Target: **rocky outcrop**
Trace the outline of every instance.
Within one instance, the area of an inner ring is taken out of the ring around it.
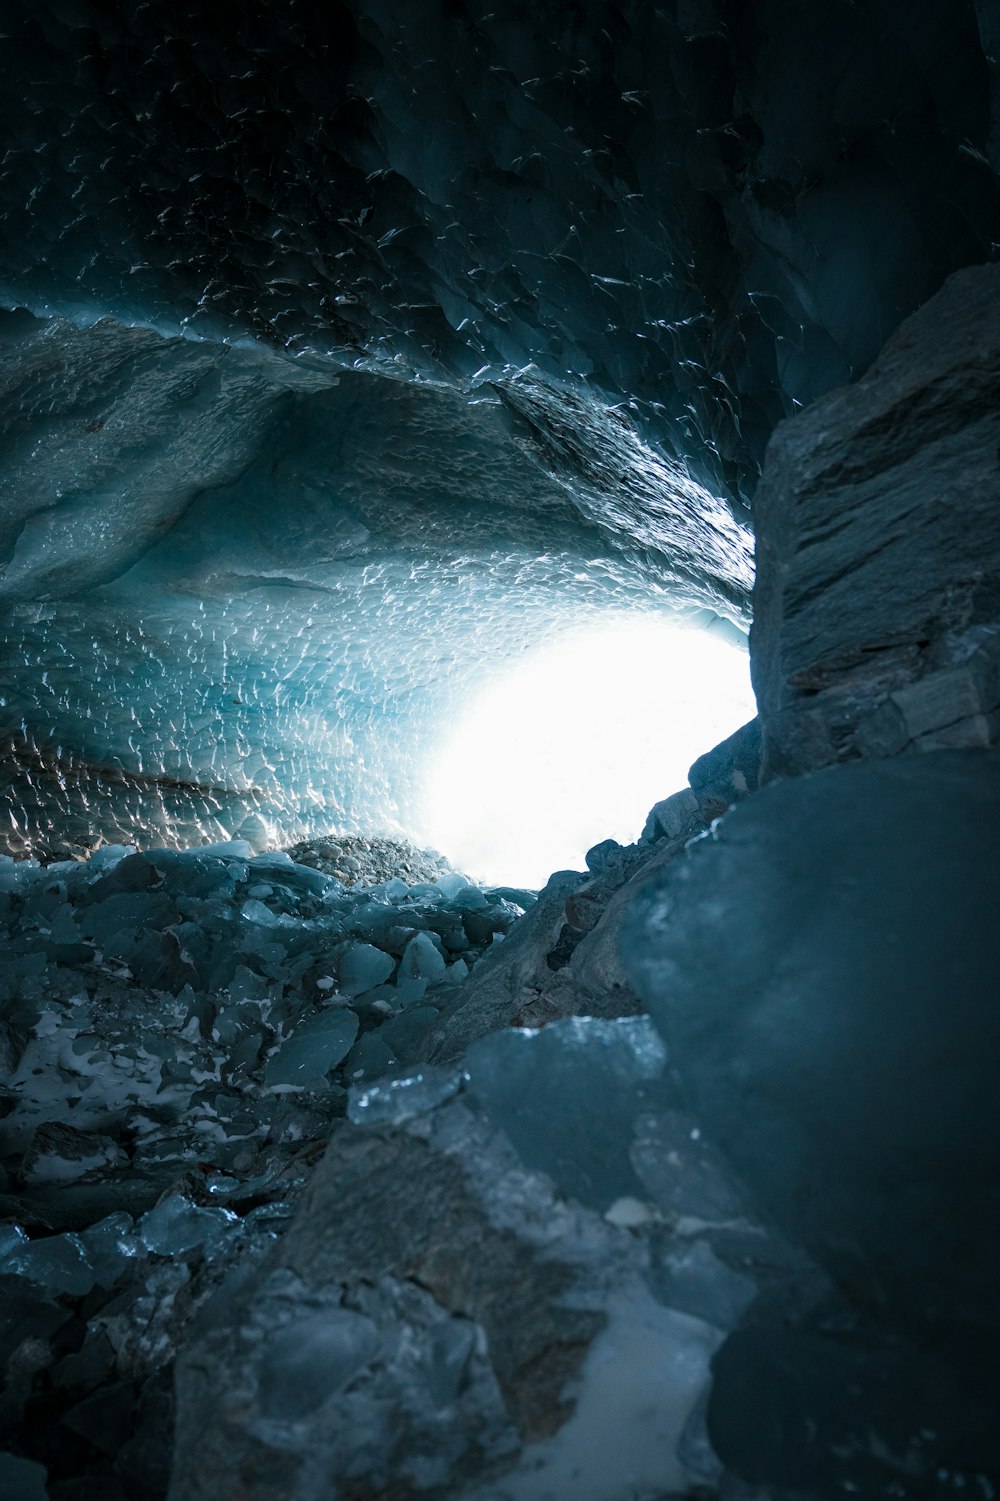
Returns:
[[[1000,1204],[996,1190],[1000,1120],[995,1077],[1000,1025],[996,1004],[1000,750],[964,750],[841,766],[771,785],[733,810],[689,855],[662,868],[634,902],[624,925],[623,966],[664,1036],[686,1106],[768,1216],[821,1262],[852,1305],[847,1324],[818,1319],[793,1338],[777,1312],[756,1316],[719,1359],[708,1429],[723,1461],[770,1494],[886,1494],[878,1469],[891,1453],[910,1452],[915,1474],[934,1458],[959,1474],[998,1477],[996,1351],[1000,1320],[995,1270],[1000,1252]],[[945,1495],[934,1488],[898,1494]]]
[[[778,429],[768,451],[764,477],[755,502],[758,570],[751,648],[753,678],[763,726],[764,779],[805,772],[835,761],[997,742],[1000,725],[1000,267],[980,267],[957,273],[940,293],[901,327],[863,381],[827,397]]]
[[[488,950],[476,974],[426,1037],[421,1055],[435,1062],[455,1061],[471,1043],[505,1026],[540,1026],[570,1015],[608,1017],[635,1015],[643,1009],[623,970],[620,953],[621,919],[638,891],[665,864],[682,854],[688,842],[706,830],[710,818],[729,804],[720,802],[722,782],[716,782],[704,808],[690,787],[663,800],[651,810],[640,841],[626,847],[609,838],[586,853],[587,873],[564,871],[553,874],[534,906],[501,943]],[[729,741],[719,748],[721,764],[730,765]]]
[[[761,745],[760,719],[755,718],[695,761],[689,771],[689,783],[701,817],[707,822],[722,814],[733,804],[757,789],[760,779]]]
[[[540,1026],[570,1015],[609,1017],[635,1015],[644,1010],[621,961],[622,925],[634,901],[663,868],[683,855],[690,842],[707,832],[712,822],[760,785],[761,731],[756,718],[698,759],[689,770],[690,785],[661,800],[651,809],[638,842],[624,847],[611,838],[590,849],[586,855],[587,873],[556,872],[533,908],[500,945],[487,952],[475,975],[426,1036],[421,1055],[434,1062],[455,1061],[471,1043],[505,1026]]]
[[[815,1310],[793,1329],[784,1298],[754,1309],[716,1357],[707,1426],[716,1455],[760,1494],[831,1498],[842,1493],[943,1495],[956,1486],[997,1487],[995,1349],[1000,1323],[994,1271],[1000,1246],[997,1194],[995,912],[1000,899],[995,856],[1000,817],[1000,529],[1000,267],[962,272],[899,331],[865,378],[781,426],[771,444],[756,505],[758,572],[750,653],[760,718],[693,766],[690,785],[713,833],[651,871],[621,916],[621,969],[664,1035],[684,1103],[759,1208],[825,1267],[849,1308]]]

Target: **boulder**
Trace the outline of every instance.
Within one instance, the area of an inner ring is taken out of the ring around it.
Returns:
[[[831,768],[766,787],[643,885],[623,924],[622,965],[665,1040],[683,1102],[739,1175],[754,1204],[823,1266],[870,1328],[863,1354],[829,1365],[830,1328],[817,1328],[826,1372],[811,1387],[798,1356],[816,1373],[808,1343],[777,1353],[780,1319],[744,1343],[747,1364],[725,1390],[758,1393],[734,1452],[723,1444],[720,1457],[756,1482],[788,1483],[778,1409],[787,1400],[802,1431],[826,1424],[837,1370],[868,1371],[871,1400],[885,1416],[889,1449],[906,1424],[937,1429],[942,1452],[971,1472],[996,1473],[995,1422],[933,1421],[890,1373],[908,1347],[916,1359],[942,1363],[931,1385],[965,1395],[960,1409],[1000,1398],[994,1351],[1000,1337],[1000,750],[950,750]],[[818,1472],[794,1484],[834,1475],[839,1438],[821,1441]],[[766,1374],[776,1361],[786,1373],[770,1409]],[[836,1473],[866,1494],[865,1475]]]

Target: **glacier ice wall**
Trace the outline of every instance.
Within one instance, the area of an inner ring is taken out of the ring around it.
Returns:
[[[306,832],[313,824],[408,826],[413,766],[471,682],[548,630],[611,604],[702,611],[745,625],[752,574],[748,508],[765,443],[778,420],[864,369],[890,331],[957,266],[989,258],[1000,235],[992,98],[995,39],[989,5],[841,1],[818,16],[786,0],[747,9],[721,0],[504,8],[453,0],[241,7],[239,14],[65,0],[8,7],[0,63],[5,152],[0,169],[0,303],[5,313],[0,730],[8,790],[2,837],[12,850],[153,830],[168,839]]]
[[[415,775],[457,702],[482,675],[548,633],[616,603],[647,609],[689,607],[713,620],[713,606],[739,618],[751,573],[748,535],[717,500],[691,486],[704,508],[667,514],[657,548],[642,510],[605,517],[584,484],[568,489],[519,441],[501,402],[352,372],[293,364],[267,351],[193,342],[104,320],[88,329],[22,314],[7,315],[4,378],[8,441],[0,469],[4,487],[0,729],[13,786],[3,837],[11,849],[56,848],[142,832],[182,842],[237,834],[261,842],[322,827],[412,826]]]

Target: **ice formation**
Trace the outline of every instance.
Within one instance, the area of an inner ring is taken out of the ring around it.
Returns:
[[[188,8],[120,0],[11,0],[0,35],[0,414],[0,1501],[950,1501],[1000,1492],[996,1423],[995,859],[1000,711],[1000,278],[1000,39],[994,0],[761,0],[588,0],[491,8],[478,0],[353,0]],[[616,780],[632,800],[620,826],[597,790],[574,793],[591,847],[489,871],[427,825],[427,785],[526,847],[503,795],[547,805],[539,740],[566,789],[609,728]],[[744,646],[758,699],[642,784],[631,744],[681,697],[650,637],[680,627]],[[569,641],[603,641],[578,689],[563,670],[542,712],[502,697],[516,665]],[[462,733],[489,694],[517,727],[526,789]]]

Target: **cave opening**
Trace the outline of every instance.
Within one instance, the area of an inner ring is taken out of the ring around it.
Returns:
[[[461,868],[492,882],[540,889],[554,870],[582,868],[587,850],[607,837],[627,846],[639,837],[648,813],[665,786],[682,786],[695,759],[755,716],[747,652],[736,629],[721,619],[713,630],[679,625],[675,616],[609,609],[584,625],[565,629],[526,650],[519,661],[506,663],[460,706],[430,753],[420,814],[425,837]]]

